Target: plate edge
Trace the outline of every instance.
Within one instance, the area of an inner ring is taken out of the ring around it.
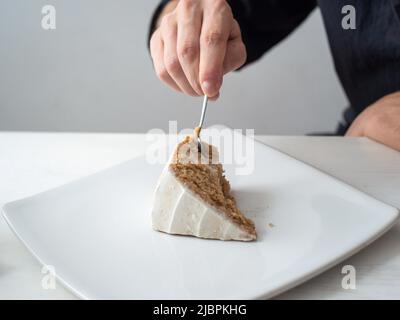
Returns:
[[[251,299],[257,300],[264,299],[270,299],[276,296],[294,288],[306,282],[332,268],[347,259],[358,253],[370,245],[377,240],[391,229],[399,221],[398,216],[378,231],[371,237],[366,241],[347,253],[341,256],[334,261],[326,264],[316,271],[308,274],[304,276],[304,278],[289,284],[285,287],[277,290],[268,294],[260,294]]]
[[[12,223],[9,218],[6,208],[8,205],[18,201],[20,200],[15,200],[17,201],[9,202],[2,206],[1,211],[3,217],[9,227],[13,233],[23,246],[25,246],[30,254],[38,261],[40,265],[45,266],[47,265],[35,252],[25,241],[18,233],[15,229]],[[56,273],[55,275],[56,279],[66,290],[70,292],[78,298],[81,299],[85,300],[89,300],[90,299],[70,285]]]

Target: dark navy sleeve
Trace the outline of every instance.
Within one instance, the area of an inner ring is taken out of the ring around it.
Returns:
[[[227,0],[232,9],[234,17],[238,22],[241,28],[243,40],[246,46],[247,52],[247,59],[246,64],[253,62],[259,58],[272,47],[287,36],[290,33],[303,21],[316,6],[316,0]],[[155,27],[156,22],[159,15],[165,5],[170,0],[163,0],[156,9],[151,21],[149,36],[150,39]]]
[[[246,65],[258,59],[271,48],[292,32],[296,27],[300,25],[316,6],[316,0],[228,0],[233,12],[235,18],[238,22],[241,28],[243,40],[247,50],[247,58]]]

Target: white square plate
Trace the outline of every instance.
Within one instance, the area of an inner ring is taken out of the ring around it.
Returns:
[[[236,176],[232,166],[227,166],[226,170],[239,206],[245,214],[255,221],[258,234],[257,241],[248,243],[198,239],[191,237],[167,235],[152,230],[150,214],[152,195],[163,165],[150,165],[144,157],[138,158],[69,184],[25,199],[6,204],[3,209],[5,218],[15,233],[41,263],[54,266],[59,281],[79,297],[93,299],[249,299],[272,297],[318,274],[358,251],[387,231],[398,217],[398,210],[383,203],[301,162],[271,148],[255,142],[255,170],[252,175]]]

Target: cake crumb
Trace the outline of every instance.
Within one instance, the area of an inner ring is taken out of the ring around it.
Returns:
[[[274,228],[276,226],[272,223],[268,223],[268,225],[270,228]]]
[[[200,134],[201,129],[200,127],[196,127],[193,132],[193,136],[194,138],[198,138]]]

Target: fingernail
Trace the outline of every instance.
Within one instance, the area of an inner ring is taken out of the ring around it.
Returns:
[[[204,81],[202,84],[203,90],[205,94],[209,96],[213,96],[214,94],[215,89],[215,85],[210,81]]]
[[[215,101],[219,98],[220,94],[219,92],[210,99],[213,101]]]

